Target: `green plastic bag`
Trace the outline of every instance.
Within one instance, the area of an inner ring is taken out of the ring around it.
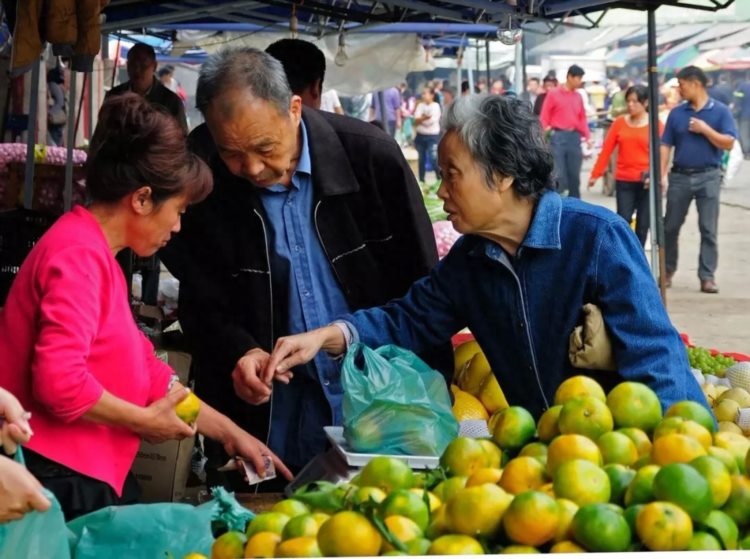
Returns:
[[[143,559],[163,559],[172,557],[178,559],[190,553],[201,553],[209,556],[214,537],[212,527],[220,531],[233,530],[244,531],[247,523],[254,518],[254,514],[238,504],[233,495],[220,488],[214,488],[212,492],[214,499],[206,504],[196,507],[187,504],[169,503],[108,507],[73,520],[68,525],[74,536],[72,550],[74,559],[92,559],[128,557]]]
[[[38,558],[51,559],[70,559],[69,534],[61,508],[59,503],[51,492],[45,490],[46,495],[52,503],[51,507],[45,512],[32,511],[19,520],[0,524],[0,559]],[[17,462],[24,464],[22,451],[19,446],[15,456]]]
[[[433,370],[412,352],[390,344],[374,350],[360,344],[353,344],[342,363],[343,409],[344,436],[349,446],[355,451],[388,454],[439,456],[458,434],[459,426],[452,413],[450,397],[443,376]]]

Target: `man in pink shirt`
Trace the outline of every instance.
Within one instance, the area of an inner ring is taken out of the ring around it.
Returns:
[[[585,139],[590,146],[591,139],[582,98],[577,90],[582,86],[584,71],[580,66],[574,64],[568,69],[566,81],[563,85],[548,92],[545,99],[540,116],[541,123],[545,131],[551,131],[550,142],[554,158],[555,170],[559,193],[567,192],[570,197],[580,198],[580,177],[582,161],[581,138]]]

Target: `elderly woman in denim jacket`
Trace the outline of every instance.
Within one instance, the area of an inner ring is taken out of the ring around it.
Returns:
[[[357,311],[326,327],[308,333],[280,339],[264,374],[268,379],[312,358],[321,349],[335,355],[343,352],[353,340],[375,347],[392,343],[417,351],[443,343],[462,328],[469,327],[484,351],[511,405],[521,405],[537,416],[552,404],[556,387],[566,378],[579,373],[568,360],[568,338],[581,317],[582,306],[590,302],[600,307],[612,345],[618,373],[592,374],[611,386],[623,379],[643,382],[655,390],[665,408],[677,400],[690,399],[707,404],[689,366],[682,342],[667,314],[639,242],[626,221],[609,210],[574,199],[562,198],[550,188],[554,162],[543,140],[539,123],[523,101],[495,96],[471,96],[458,100],[444,115],[445,134],[439,146],[439,165],[443,181],[438,193],[454,228],[464,235],[428,276],[416,281],[405,296],[380,307]]]

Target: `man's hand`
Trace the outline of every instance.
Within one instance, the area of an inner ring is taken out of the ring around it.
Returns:
[[[187,397],[189,390],[181,386],[145,408],[141,417],[136,420],[133,430],[149,443],[159,443],[169,440],[180,440],[195,435],[197,427],[188,425],[178,417],[175,411],[175,406]]]
[[[15,454],[17,445],[27,442],[33,433],[28,422],[30,414],[25,411],[17,399],[8,391],[0,388],[0,416],[5,419],[0,419],[0,442],[6,454],[10,455]]]
[[[705,134],[709,131],[713,130],[706,122],[700,119],[695,117],[691,117],[689,121],[689,126],[688,128],[690,132],[701,134]]]
[[[258,405],[268,402],[271,396],[273,376],[265,381],[263,373],[267,366],[270,358],[268,353],[258,347],[247,352],[237,363],[232,373],[232,378],[236,395],[251,404]],[[288,375],[285,383],[289,382]]]
[[[281,375],[288,373],[293,367],[307,363],[313,359],[321,349],[325,349],[334,354],[340,354],[347,348],[343,333],[337,326],[331,325],[305,333],[281,338],[277,342],[272,355],[264,370],[264,379],[277,378]]]
[[[269,457],[273,462],[277,471],[287,480],[291,480],[293,475],[280,459],[264,444],[254,437],[237,426],[234,425],[224,446],[225,450],[229,456],[238,456],[251,463],[261,477],[265,477],[264,457]]]
[[[51,503],[43,493],[43,488],[37,479],[23,466],[4,456],[0,456],[0,524],[22,518],[24,514],[34,510],[42,512],[50,508]]]
[[[592,189],[595,185],[598,179],[590,178],[588,182],[588,189]]]

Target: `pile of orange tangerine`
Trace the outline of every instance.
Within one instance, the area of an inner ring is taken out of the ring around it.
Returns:
[[[522,407],[508,407],[491,416],[491,439],[456,438],[441,455],[439,472],[415,473],[401,460],[385,457],[374,458],[350,483],[334,488],[341,498],[333,508],[322,507],[303,492],[277,504],[273,511],[259,515],[248,525],[246,533],[229,532],[216,540],[211,558],[318,556],[428,555],[547,552],[584,552],[713,550],[750,548],[750,479],[746,476],[750,462],[750,441],[740,434],[716,431],[714,418],[703,405],[688,401],[676,403],[663,414],[659,399],[647,385],[623,382],[606,394],[597,382],[581,375],[565,381],[556,392],[554,404],[537,421]]]

